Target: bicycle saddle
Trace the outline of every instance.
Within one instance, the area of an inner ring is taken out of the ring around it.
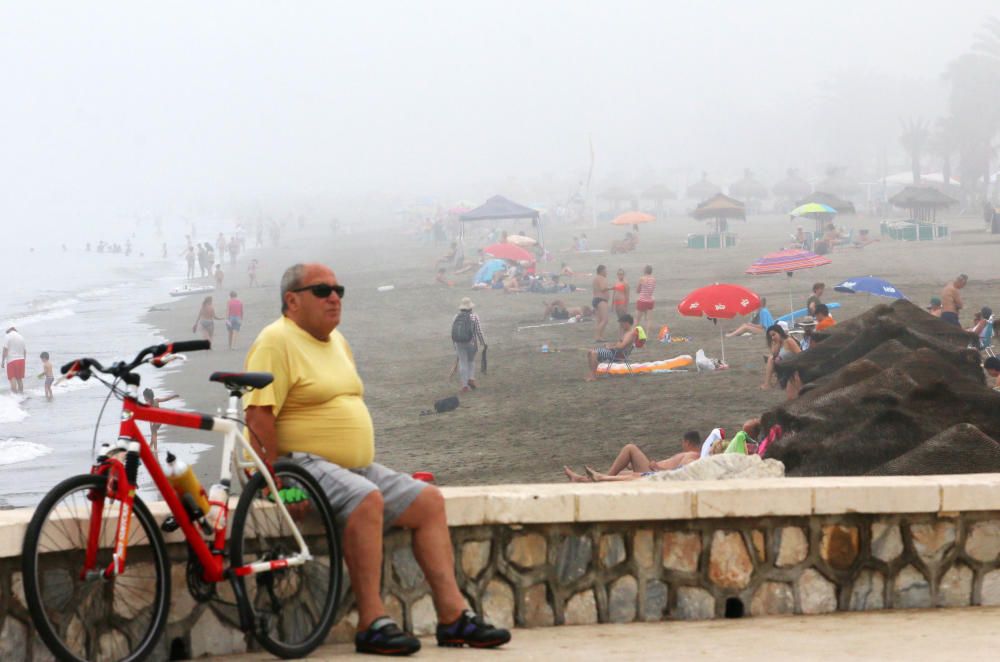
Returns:
[[[263,372],[215,372],[210,375],[209,381],[221,383],[229,390],[238,390],[241,388],[250,388],[257,389],[265,387],[271,383],[274,378],[271,373]]]

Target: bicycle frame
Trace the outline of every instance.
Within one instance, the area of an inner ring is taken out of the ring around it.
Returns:
[[[299,549],[297,554],[285,559],[258,562],[226,570],[224,553],[229,517],[228,499],[214,504],[223,509],[210,547],[195,525],[137,424],[142,421],[215,432],[225,435],[220,482],[231,479],[231,466],[235,463],[238,471],[253,469],[261,472],[272,494],[279,494],[273,474],[240,431],[235,418],[238,412],[239,398],[231,394],[226,418],[191,412],[184,412],[148,406],[138,401],[138,384],[130,385],[123,403],[118,443],[114,450],[137,450],[141,464],[145,466],[184,534],[188,544],[203,568],[203,581],[219,582],[229,578],[229,573],[239,577],[300,565],[312,560],[307,544],[280,497],[275,499],[275,505],[292,532]],[[105,577],[120,574],[124,569],[136,485],[129,482],[124,464],[118,458],[107,457],[93,466],[92,473],[109,476],[108,491],[120,502],[112,565],[100,571]],[[94,574],[104,506],[99,504],[92,509],[88,542],[83,573]]]

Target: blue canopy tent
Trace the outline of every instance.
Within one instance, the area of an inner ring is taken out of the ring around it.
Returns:
[[[542,227],[538,210],[519,204],[500,195],[496,195],[487,200],[484,204],[459,216],[461,231],[464,236],[464,225],[468,222],[499,220],[530,219],[537,230],[538,245],[544,245]]]

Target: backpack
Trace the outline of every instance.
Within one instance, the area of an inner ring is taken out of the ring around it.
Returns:
[[[474,324],[471,318],[471,312],[467,310],[461,310],[453,321],[451,333],[451,338],[453,342],[460,343],[466,343],[471,342],[474,338]]]
[[[457,396],[451,396],[436,401],[434,404],[434,408],[437,413],[444,413],[452,411],[458,408],[460,403]]]

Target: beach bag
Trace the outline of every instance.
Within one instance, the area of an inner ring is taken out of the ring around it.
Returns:
[[[463,310],[458,313],[453,322],[451,333],[452,341],[456,343],[467,343],[472,341],[474,337],[474,325],[471,316],[471,312],[467,310]]]
[[[636,339],[634,343],[635,348],[641,348],[645,346],[647,339],[647,335],[645,331],[642,326],[635,326],[636,332]]]
[[[434,404],[434,408],[437,413],[443,413],[453,411],[459,407],[459,400],[457,396],[451,396],[436,401]]]

